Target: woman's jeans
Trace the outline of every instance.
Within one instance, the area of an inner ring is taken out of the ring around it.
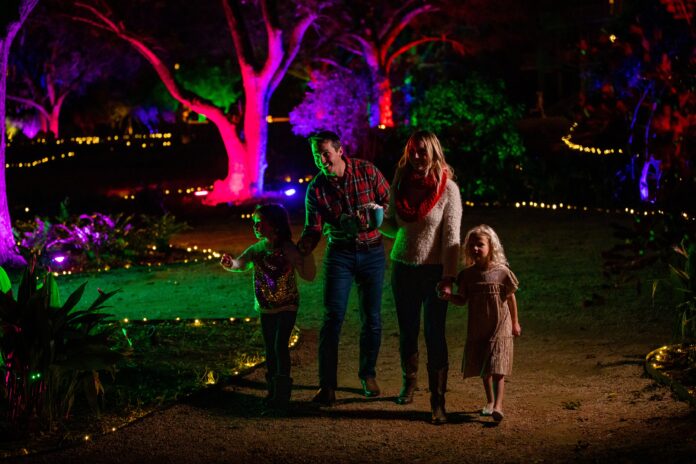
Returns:
[[[337,389],[337,375],[339,336],[346,312],[353,279],[357,284],[361,325],[360,344],[359,377],[363,379],[376,376],[376,364],[381,342],[381,304],[385,264],[385,253],[382,245],[358,251],[336,247],[329,244],[324,259],[324,317],[319,340],[319,379],[321,388]]]
[[[278,376],[289,376],[291,367],[289,347],[289,342],[291,334],[295,324],[297,313],[296,311],[283,311],[273,314],[261,314],[261,324],[266,354],[266,362],[268,375],[271,377]]]
[[[392,276],[392,285],[400,333],[400,353],[402,362],[418,352],[418,339],[420,327],[421,307],[424,306],[424,332],[427,351],[427,357],[428,369],[435,370],[448,366],[448,350],[445,335],[446,317],[448,302],[438,298],[436,287],[442,277],[443,265],[410,265],[393,261]]]

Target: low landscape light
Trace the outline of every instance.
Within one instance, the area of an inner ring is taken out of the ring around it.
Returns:
[[[209,192],[206,190],[201,190],[194,192],[194,195],[199,197],[206,196],[207,196]]]
[[[286,189],[284,192],[285,196],[289,196],[288,197],[295,195],[297,192],[295,188],[289,188],[291,189]]]

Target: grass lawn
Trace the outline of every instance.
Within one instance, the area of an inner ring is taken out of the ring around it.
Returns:
[[[659,286],[655,302],[650,296],[651,281],[668,277],[666,267],[659,266],[639,272],[640,287],[635,279],[622,283],[611,282],[603,276],[601,253],[615,244],[610,223],[628,223],[630,217],[615,214],[494,208],[488,209],[468,209],[464,211],[462,234],[471,227],[480,223],[488,223],[498,232],[513,270],[521,282],[518,297],[521,314],[538,322],[562,320],[570,324],[593,324],[605,321],[637,323],[668,315],[669,297],[666,284]],[[87,280],[86,300],[100,288],[104,290],[123,289],[111,301],[112,307],[108,310],[119,319],[150,319],[254,317],[252,273],[228,273],[214,260],[206,262],[114,270],[104,273],[62,276],[57,279],[64,296],[83,282]],[[175,238],[175,242],[188,245],[211,246],[217,250],[237,254],[253,242],[249,221],[240,220],[238,224],[202,226]],[[319,272],[316,280],[310,283],[299,280],[302,302],[298,318],[299,327],[318,327],[322,318],[322,261],[324,246],[324,240],[315,253]],[[383,313],[387,324],[392,322],[393,302],[389,269],[384,284]],[[354,291],[348,311],[354,311],[357,304]],[[357,322],[357,318],[348,316],[346,323]],[[295,239],[299,234],[300,227],[295,225]],[[466,312],[453,309],[452,315]]]

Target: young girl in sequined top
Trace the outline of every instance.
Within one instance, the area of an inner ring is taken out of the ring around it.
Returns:
[[[304,280],[313,280],[316,274],[315,263],[312,254],[305,256],[301,255],[293,242],[288,213],[280,204],[257,205],[253,215],[253,229],[258,240],[235,259],[225,253],[221,259],[221,266],[229,271],[244,271],[254,268],[255,307],[260,313],[266,356],[268,394],[266,398],[267,403],[271,408],[286,409],[290,398],[291,388],[289,342],[299,306],[299,294],[296,281],[295,272]]]

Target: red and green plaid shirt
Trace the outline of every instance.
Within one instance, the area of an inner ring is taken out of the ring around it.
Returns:
[[[303,237],[309,236],[313,239],[312,250],[321,238],[322,229],[330,242],[350,242],[369,243],[379,240],[381,233],[376,229],[359,231],[357,237],[349,235],[341,228],[340,218],[343,213],[353,217],[370,203],[375,203],[386,208],[389,202],[389,185],[383,175],[371,162],[359,159],[349,158],[343,156],[346,165],[343,177],[330,178],[322,173],[318,174],[310,183],[307,188],[305,205],[306,209],[306,216]]]

